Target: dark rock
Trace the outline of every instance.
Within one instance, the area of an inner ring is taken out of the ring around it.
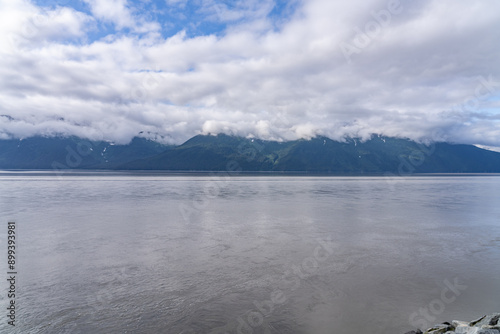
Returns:
[[[500,318],[500,314],[495,316],[490,320],[489,324],[490,326],[494,326],[497,325]]]
[[[443,334],[449,332],[451,327],[447,325],[443,324],[439,324],[429,329],[424,332],[426,334]]]
[[[487,316],[485,315],[478,319],[470,322],[469,325],[469,326],[473,327],[471,326],[474,326],[481,321]]]

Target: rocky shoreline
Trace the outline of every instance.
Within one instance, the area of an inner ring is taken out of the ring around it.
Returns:
[[[404,334],[451,334],[455,333],[460,334],[500,334],[500,313],[495,314],[482,316],[482,317],[473,321],[469,322],[460,321],[454,320],[450,323],[451,322],[445,322],[428,329],[423,332],[421,330],[411,331]]]

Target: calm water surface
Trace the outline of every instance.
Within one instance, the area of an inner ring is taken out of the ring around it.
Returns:
[[[0,333],[311,333],[315,334],[398,333],[452,319],[472,320],[476,316],[500,311],[500,177],[494,176],[418,176],[392,180],[381,177],[292,177],[242,176],[230,178],[203,176],[146,174],[95,173],[69,174],[59,177],[50,173],[15,173],[1,172],[0,176],[1,244],[4,251],[0,265],[0,277],[7,277],[5,244],[8,219],[17,221],[18,245],[17,320],[15,330],[7,325],[6,311],[0,320]],[[2,278],[1,309],[7,306],[7,282]]]

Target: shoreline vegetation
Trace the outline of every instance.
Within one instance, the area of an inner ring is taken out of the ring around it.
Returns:
[[[428,329],[423,332],[420,330],[414,330],[404,333],[407,334],[455,334],[453,333],[462,334],[500,334],[500,313],[496,313],[489,315],[485,315],[475,320],[469,322],[454,320],[450,322],[444,322]]]

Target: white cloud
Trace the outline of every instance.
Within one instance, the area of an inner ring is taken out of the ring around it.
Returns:
[[[90,5],[91,11],[95,18],[114,23],[118,29],[135,27],[134,19],[133,19],[129,9],[126,5],[127,1],[125,0],[85,0],[86,3]]]
[[[0,114],[12,116],[0,118],[0,135],[24,136],[60,132],[125,142],[141,131],[157,132],[178,143],[196,134],[222,132],[245,136],[286,140],[323,134],[337,140],[346,135],[366,137],[373,133],[419,139],[439,136],[453,141],[500,146],[500,68],[497,64],[500,53],[500,5],[496,1],[482,0],[472,4],[448,0],[437,0],[420,3],[401,1],[401,12],[390,16],[390,22],[371,35],[369,43],[347,61],[340,47],[341,43],[353,43],[358,33],[376,22],[373,13],[388,11],[388,2],[376,0],[351,2],[308,0],[277,31],[268,21],[269,6],[259,11],[255,1],[225,8],[219,19],[229,22],[237,20],[220,38],[213,35],[189,37],[184,31],[165,39],[155,34],[140,37],[141,32],[156,31],[160,23],[146,21],[124,1],[89,1],[94,18],[72,9],[59,7],[46,11],[22,0],[0,1]],[[129,28],[133,33],[111,35],[102,40],[85,43],[86,34],[97,20],[113,23],[117,29]],[[30,43],[12,43],[3,36],[20,36],[31,17],[40,14],[51,18],[29,38]],[[258,22],[258,29],[245,28],[248,22]],[[212,15],[210,3],[206,2],[207,15]],[[79,39],[79,44],[69,44],[67,39]]]
[[[265,18],[274,7],[274,1],[270,0],[257,0],[235,1],[225,0],[227,1],[215,0],[202,0],[201,11],[209,14],[209,19],[216,21],[228,22],[244,20],[245,21],[252,21],[258,19]]]
[[[84,2],[88,4],[94,17],[105,22],[113,23],[118,30],[128,28],[137,33],[145,33],[160,30],[160,25],[155,22],[149,22],[147,21],[139,15],[135,15],[127,4],[127,0],[84,0]]]
[[[57,41],[64,41],[85,38],[88,26],[93,22],[93,18],[85,14],[70,8],[66,8],[58,7],[54,9],[49,9],[37,7],[25,0],[13,0],[11,1],[0,1],[0,42],[4,53],[12,52],[14,54],[21,52],[23,48],[32,48],[41,44],[45,44]]]

